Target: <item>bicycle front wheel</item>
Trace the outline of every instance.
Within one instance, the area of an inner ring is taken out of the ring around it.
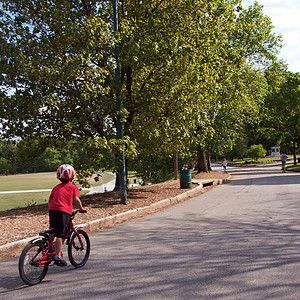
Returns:
[[[70,261],[73,266],[77,268],[81,267],[85,265],[89,257],[90,251],[90,241],[88,235],[85,231],[79,229],[77,232],[78,233],[74,232],[69,242],[68,249],[68,256]]]
[[[44,249],[44,245],[41,241],[33,244],[28,244],[23,250],[19,259],[19,273],[21,278],[25,283],[29,285],[33,285],[37,284],[43,280],[48,270],[48,264],[39,265],[39,260],[43,257],[42,250]]]

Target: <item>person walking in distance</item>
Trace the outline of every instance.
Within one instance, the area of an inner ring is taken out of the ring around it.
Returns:
[[[287,156],[285,152],[284,151],[281,155],[282,169],[283,172],[286,173],[286,165],[288,156]]]
[[[222,164],[224,172],[226,172],[226,170],[228,163],[226,159],[227,158],[224,158]]]

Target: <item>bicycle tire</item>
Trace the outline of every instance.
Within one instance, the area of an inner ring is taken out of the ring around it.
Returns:
[[[79,229],[77,232],[80,237],[80,239],[78,237],[76,233],[73,234],[70,239],[68,246],[68,255],[70,262],[74,267],[79,268],[85,265],[89,257],[90,251],[90,241],[88,235],[85,231]],[[83,248],[80,242],[81,238],[81,240],[83,244]]]
[[[43,280],[47,273],[48,269],[48,264],[44,264],[40,266],[36,266],[34,263],[38,261],[42,256],[42,251],[45,246],[43,242],[37,242],[35,243],[26,245],[26,246],[23,250],[19,259],[19,274],[24,283],[30,285],[34,285],[39,283]]]

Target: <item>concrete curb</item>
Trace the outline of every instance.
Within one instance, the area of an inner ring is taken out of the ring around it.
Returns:
[[[230,174],[229,177],[225,179],[211,180],[195,180],[191,181],[199,185],[195,188],[187,191],[181,194],[171,198],[162,200],[158,202],[154,203],[150,205],[125,212],[112,216],[107,217],[95,220],[83,224],[77,225],[84,228],[88,232],[94,231],[115,225],[115,224],[124,222],[137,217],[157,211],[184,201],[189,199],[195,196],[200,193],[204,186],[210,185],[212,186],[225,183],[231,179]],[[21,252],[28,242],[40,236],[34,236],[29,238],[24,239],[0,246],[0,260],[11,257],[20,255]]]

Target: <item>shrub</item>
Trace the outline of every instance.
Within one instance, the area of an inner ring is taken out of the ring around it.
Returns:
[[[258,159],[266,156],[266,151],[261,144],[257,145],[252,145],[248,151],[247,152],[247,156],[257,161]]]

